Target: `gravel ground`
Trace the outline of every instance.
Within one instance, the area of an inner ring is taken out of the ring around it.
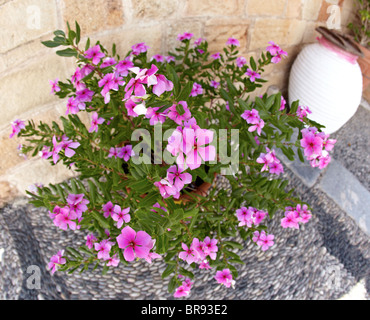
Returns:
[[[215,299],[252,300],[290,299],[303,300],[337,299],[347,293],[361,280],[365,281],[368,300],[370,289],[370,238],[358,228],[357,224],[330,199],[316,187],[308,189],[287,168],[285,175],[304,201],[309,202],[314,209],[314,218],[299,230],[281,228],[279,214],[268,224],[269,232],[275,235],[275,246],[264,253],[250,241],[237,240],[246,246],[241,258],[246,264],[238,266],[239,276],[236,283],[235,289],[222,287],[213,279],[213,271],[195,271],[197,280],[188,299],[211,300]],[[142,261],[138,261],[124,268],[122,265],[102,276],[100,267],[93,272],[66,274],[57,272],[53,275],[45,268],[50,258],[59,250],[71,245],[76,246],[85,242],[82,232],[66,232],[56,228],[52,223],[45,209],[35,208],[28,204],[26,199],[20,199],[0,210],[0,248],[4,249],[1,261],[0,290],[0,299],[123,299],[127,300],[138,299],[156,300],[161,299],[174,299],[167,292],[168,279],[162,283],[161,274],[166,266],[159,260],[150,265]],[[30,278],[33,274],[31,265],[39,269],[41,282],[39,289],[30,287]]]

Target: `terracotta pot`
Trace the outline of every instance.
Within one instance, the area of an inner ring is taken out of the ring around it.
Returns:
[[[207,182],[203,182],[200,186],[197,187],[197,189],[190,193],[195,196],[199,195],[204,197],[207,196],[207,193],[210,188],[211,188],[212,184]],[[178,200],[175,200],[175,203],[182,203],[184,204],[190,201],[194,201],[194,199],[190,196],[186,194],[182,194]],[[214,175],[215,179],[216,179],[217,174]]]

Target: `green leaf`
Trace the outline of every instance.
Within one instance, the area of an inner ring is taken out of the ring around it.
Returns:
[[[173,276],[170,281],[168,285],[168,289],[169,293],[172,293],[175,289],[177,285],[177,277],[175,276]]]
[[[256,63],[253,57],[250,57],[250,64],[253,71],[256,71],[257,69]]]
[[[176,96],[179,94],[180,90],[180,81],[178,76],[174,68],[169,64],[167,64],[166,67],[167,72],[169,80],[170,80],[173,82],[174,86],[174,95]]]
[[[169,276],[169,275],[175,271],[176,265],[168,265],[167,267],[162,274],[162,279],[164,279]]]
[[[226,246],[232,246],[230,247],[238,249],[242,250],[245,248],[240,244],[234,241],[225,241],[222,243]]]
[[[79,24],[78,25],[77,21],[75,22],[76,28],[76,43],[77,45],[80,41],[81,30]]]
[[[62,44],[52,41],[42,41],[44,42],[40,42],[44,45],[49,48],[52,48],[60,46]]]
[[[67,57],[77,57],[77,53],[74,49],[68,48],[66,49],[57,51],[56,54],[60,56]]]
[[[107,219],[105,218],[100,214],[94,211],[93,213],[92,211],[92,215],[95,220],[98,221],[99,225],[103,228],[105,229],[109,229],[110,227],[110,226]]]
[[[190,82],[187,82],[177,99],[177,101],[186,101],[188,100],[193,87],[193,82],[189,81]]]

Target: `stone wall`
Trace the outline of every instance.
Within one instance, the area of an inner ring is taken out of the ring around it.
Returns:
[[[66,22],[79,21],[85,41],[89,36],[92,41],[100,40],[109,49],[112,43],[116,43],[118,52],[124,54],[136,42],[146,42],[150,47],[149,56],[157,53],[164,54],[175,46],[177,34],[187,31],[194,33],[195,37],[202,37],[208,39],[211,52],[221,51],[228,37],[232,36],[239,39],[241,44],[240,54],[246,57],[258,55],[267,45],[268,41],[276,41],[290,56],[281,63],[266,70],[265,78],[269,80],[268,85],[276,85],[282,90],[286,89],[290,66],[304,44],[314,42],[317,35],[315,28],[320,25],[326,25],[330,15],[330,5],[337,4],[340,9],[342,30],[346,31],[345,27],[353,15],[353,0],[101,0],[0,0],[0,97],[2,113],[0,119],[0,145],[2,153],[0,159],[0,204],[17,194],[22,194],[29,185],[35,183],[53,183],[69,177],[74,173],[60,166],[52,167],[44,160],[40,159],[27,160],[20,156],[16,146],[23,141],[8,138],[11,131],[10,122],[18,118],[24,120],[32,119],[50,122],[65,113],[65,103],[50,94],[49,80],[70,78],[75,62],[70,58],[61,58],[55,55],[55,50],[44,47],[40,42],[52,38],[54,29],[66,29]]]

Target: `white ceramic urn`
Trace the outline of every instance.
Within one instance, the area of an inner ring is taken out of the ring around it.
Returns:
[[[322,130],[326,133],[330,134],[336,131],[344,125],[355,113],[361,101],[362,93],[362,74],[359,66],[354,56],[344,55],[329,43],[326,40],[324,44],[321,42],[308,45],[299,53],[292,67],[289,80],[289,100],[290,106],[294,101],[299,100],[299,105],[304,106],[308,106],[312,113],[307,116],[309,118],[325,126]]]

